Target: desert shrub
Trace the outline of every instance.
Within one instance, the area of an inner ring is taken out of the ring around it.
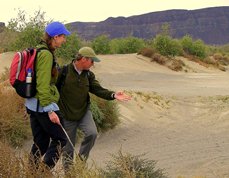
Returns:
[[[45,21],[45,12],[42,12],[39,10],[35,12],[33,17],[30,17],[30,19],[26,19],[26,12],[19,9],[18,15],[17,18],[11,19],[8,24],[7,28],[11,35],[13,32],[17,34],[14,39],[16,40],[12,41],[11,41],[10,45],[7,45],[7,50],[10,50],[15,51],[24,49],[30,47],[36,47],[39,43],[43,37],[44,31],[46,25],[52,21]],[[80,48],[81,44],[80,39],[78,38],[76,33],[72,33],[71,35],[67,37],[67,41],[66,43],[62,45],[62,47],[57,49],[56,52],[56,56],[61,58],[65,60],[71,60],[75,55],[78,49]]]
[[[109,54],[110,52],[110,47],[109,43],[110,41],[108,37],[109,36],[104,35],[100,35],[102,36],[99,36],[93,40],[92,39],[92,44],[91,44],[96,54]]]
[[[50,170],[47,170],[44,164],[40,164],[39,169],[32,169],[28,162],[28,156],[25,154],[20,154],[18,153],[14,150],[7,144],[0,141],[0,177],[9,178],[23,178],[32,177],[30,178],[39,177],[53,177],[52,172],[51,174]],[[58,176],[57,176],[55,177],[60,177]]]
[[[166,178],[166,176],[163,171],[163,169],[157,169],[155,168],[156,164],[156,161],[143,158],[144,155],[132,155],[128,153],[124,154],[120,151],[116,155],[112,155],[112,160],[106,163],[106,167],[103,171],[104,177],[112,177],[116,178],[120,177],[125,178]]]
[[[28,163],[28,155],[24,153],[19,153],[12,149],[9,145],[5,143],[0,141],[0,177],[22,178],[29,177],[33,178],[38,177],[73,178],[91,178],[110,177],[117,178],[115,177],[130,178],[166,178],[166,176],[163,169],[155,169],[156,161],[146,159],[141,157],[144,155],[139,155],[135,156],[130,154],[124,154],[120,151],[117,155],[112,155],[112,159],[106,164],[105,170],[97,168],[94,164],[90,166],[86,163],[81,161],[78,157],[76,157],[74,163],[69,171],[64,175],[64,171],[62,166],[57,165],[52,171],[48,170],[42,162],[39,165],[38,170]]]
[[[0,101],[1,99],[0,106],[0,139],[5,140],[7,140],[11,145],[16,146],[20,146],[22,145],[24,140],[28,138],[30,134],[29,120],[25,118],[24,102],[22,98],[18,96],[14,90],[10,87],[8,82],[6,81],[7,82],[2,82],[0,85]]]
[[[106,131],[106,130],[114,128],[119,122],[118,116],[119,118],[119,113],[117,105],[118,104],[114,101],[108,101],[97,97],[93,95],[91,95],[91,108],[93,116],[94,119],[96,124],[99,131]]]
[[[173,59],[171,63],[168,67],[169,68],[172,70],[177,71],[182,71],[184,65],[185,65],[183,61],[179,60]]]
[[[120,54],[135,53],[139,52],[145,45],[145,44],[144,40],[134,37],[129,37],[125,38],[119,39],[114,39],[110,41],[110,43],[111,53],[116,54]]]
[[[228,65],[229,63],[229,57],[226,55],[222,55],[224,54],[217,52],[219,53],[215,53],[214,52],[213,57],[219,64],[224,65]]]
[[[31,165],[29,164],[28,159],[28,155],[24,153],[22,154],[17,153],[15,150],[11,149],[11,147],[7,144],[0,141],[0,177],[3,178],[33,178],[40,177],[49,178],[53,177],[58,178],[76,178],[87,177],[100,178],[98,169],[91,167],[89,168],[85,163],[81,161],[77,161],[76,164],[73,165],[72,169],[68,171],[68,174],[64,176],[64,171],[62,167],[60,166],[56,166],[52,171],[48,170],[44,164],[40,162],[38,169],[36,169]]]
[[[177,40],[172,39],[170,36],[166,35],[157,35],[155,39],[153,41],[153,45],[158,52],[162,55],[167,56],[174,56],[182,54],[182,48],[180,44]]]
[[[215,53],[214,55],[213,53],[213,58],[217,61],[224,59],[223,58],[222,54],[220,53]]]
[[[154,61],[158,63],[159,64],[164,65],[166,63],[167,59],[167,58],[163,56],[158,53],[156,53],[152,56],[151,57],[152,60],[150,61]]]
[[[11,48],[12,50],[12,45],[16,38],[17,38],[18,32],[13,31],[6,28],[4,28],[3,32],[0,33],[0,42],[1,40],[0,47],[0,53],[6,52],[10,50]]]
[[[0,78],[0,82],[3,82],[9,79],[9,69],[10,68],[6,67],[5,66],[4,71],[5,72],[1,73]]]
[[[192,50],[193,43],[192,38],[189,36],[188,35],[184,36],[181,40],[181,43],[184,51],[188,54],[191,54],[192,53],[191,48]]]
[[[220,70],[225,72],[226,70],[226,68],[224,66],[220,65],[218,67]]]
[[[35,12],[33,17],[29,17],[31,18],[29,20],[25,18],[27,17],[26,12],[19,9],[19,11],[17,17],[18,18],[14,18],[9,21],[7,28],[12,31],[19,32],[15,40],[11,45],[11,49],[9,50],[15,50],[13,51],[19,50],[30,47],[34,47],[39,43],[44,32],[44,29],[48,21],[45,21],[44,18],[45,12],[42,12],[39,10]]]
[[[193,48],[192,49],[193,55],[194,55],[201,58],[202,59],[206,57],[206,49],[205,45],[202,40],[196,40],[193,44]]]
[[[199,40],[193,41],[191,37],[187,35],[185,36],[181,39],[181,43],[184,51],[185,52],[188,54],[196,56],[202,59],[206,57],[206,47],[204,43],[202,42],[204,41]]]
[[[141,49],[145,46],[143,45],[145,45],[143,40],[139,38],[133,37],[127,37],[129,38],[125,38],[124,41],[125,53],[136,53]]]
[[[77,38],[77,34],[76,33],[72,33],[72,34],[66,37],[67,38],[66,43],[62,44],[61,48],[58,48],[55,52],[56,56],[61,58],[66,61],[71,61],[75,56],[79,49],[82,45],[81,46],[81,42],[79,38]]]
[[[96,165],[92,164],[91,166],[88,166],[88,164],[80,160],[79,157],[76,156],[74,160],[74,162],[69,171],[65,174],[65,178],[101,178],[101,174],[99,169],[96,168]]]
[[[221,59],[219,62],[224,65],[229,65],[229,55],[223,55],[222,61]]]
[[[152,48],[146,47],[144,48],[143,48],[137,53],[147,57],[151,57],[155,54],[156,50]]]

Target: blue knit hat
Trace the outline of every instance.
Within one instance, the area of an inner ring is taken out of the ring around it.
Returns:
[[[51,37],[55,37],[54,36],[63,34],[66,35],[66,36],[71,34],[62,23],[58,22],[53,22],[49,24],[48,24],[45,30],[46,34],[47,32]]]

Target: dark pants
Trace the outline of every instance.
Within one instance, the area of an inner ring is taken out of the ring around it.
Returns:
[[[31,164],[38,168],[41,157],[44,155],[44,157],[43,161],[50,169],[54,167],[59,158],[63,148],[66,144],[67,140],[67,138],[64,132],[60,126],[51,122],[47,113],[41,113],[30,111],[27,112],[30,114],[30,121],[33,137],[34,144],[32,146],[30,157]],[[62,115],[59,111],[55,111],[55,113],[59,116],[61,124],[63,125],[63,119]]]

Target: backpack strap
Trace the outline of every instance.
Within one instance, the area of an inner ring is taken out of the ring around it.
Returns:
[[[51,51],[49,49],[45,47],[43,47],[35,49],[37,50],[35,58],[36,60],[38,53],[39,52],[42,50],[46,50]],[[40,111],[39,110],[40,101],[37,99],[37,103],[36,112]],[[52,52],[53,58],[53,64],[55,60],[53,53]],[[36,75],[36,70],[34,70],[34,75]],[[34,65],[34,69],[36,64],[36,62]],[[35,80],[35,82],[36,82],[36,81]]]
[[[62,87],[64,86],[66,77],[68,72],[68,64],[65,64],[62,69],[61,72],[60,76],[59,76],[57,81],[56,86],[59,92],[60,92]]]

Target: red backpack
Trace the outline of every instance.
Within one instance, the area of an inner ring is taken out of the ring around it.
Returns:
[[[30,98],[35,96],[36,92],[36,77],[35,66],[36,62],[37,54],[40,50],[44,49],[48,50],[48,49],[44,47],[42,48],[37,48],[39,49],[33,48],[28,48],[20,52],[17,52],[14,56],[11,64],[10,71],[10,82],[13,87],[14,87],[18,95],[24,98]]]

